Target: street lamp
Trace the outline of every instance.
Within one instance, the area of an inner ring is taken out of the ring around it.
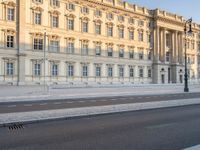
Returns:
[[[192,34],[192,18],[188,19],[185,23],[184,31],[185,33],[185,76],[184,74],[185,79],[183,80],[185,80],[184,87],[184,92],[189,92],[188,83],[188,76],[187,61],[187,34]],[[188,25],[187,27],[187,25],[189,24],[189,30],[187,30]]]

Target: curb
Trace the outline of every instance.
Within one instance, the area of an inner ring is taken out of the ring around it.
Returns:
[[[38,111],[26,112],[12,113],[0,114],[0,127],[4,127],[13,124],[19,124],[17,123],[24,124],[38,122],[46,121],[50,120],[65,119],[73,118],[90,116],[101,115],[116,113],[133,111],[144,110],[154,109],[165,108],[182,106],[200,104],[200,98],[197,98],[193,99],[174,100],[166,101],[148,102],[142,103],[122,104],[115,105],[101,106],[88,107],[80,108],[72,108],[68,109],[50,110]]]

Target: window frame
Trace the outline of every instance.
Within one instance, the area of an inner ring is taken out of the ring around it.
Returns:
[[[6,75],[9,76],[13,76],[14,74],[14,63],[12,62],[7,62],[6,65]]]

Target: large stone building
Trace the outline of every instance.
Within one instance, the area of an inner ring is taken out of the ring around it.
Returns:
[[[118,0],[1,0],[0,5],[0,84],[16,84],[20,85],[29,84],[43,84],[44,80],[50,84],[130,84],[153,83],[183,83],[184,77],[184,25],[185,21],[183,17],[164,11],[158,9],[152,10],[132,4]],[[200,74],[200,69],[198,63],[200,47],[200,25],[193,23],[192,26],[193,32],[192,36],[187,36],[187,55],[189,75],[189,80],[196,82]]]

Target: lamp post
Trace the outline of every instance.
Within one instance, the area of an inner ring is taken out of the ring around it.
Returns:
[[[44,88],[44,92],[46,92],[46,28],[44,31],[44,50],[43,54],[44,66],[44,71],[43,69],[44,73],[44,86],[43,84]]]
[[[185,79],[184,88],[184,92],[189,92],[188,83],[188,76],[187,61],[187,34],[191,34],[192,32],[192,18],[191,18],[187,20],[186,20],[184,29],[185,35],[185,73],[184,78],[185,76],[184,81]],[[187,25],[189,24],[189,30],[187,30],[188,25],[187,27]]]

